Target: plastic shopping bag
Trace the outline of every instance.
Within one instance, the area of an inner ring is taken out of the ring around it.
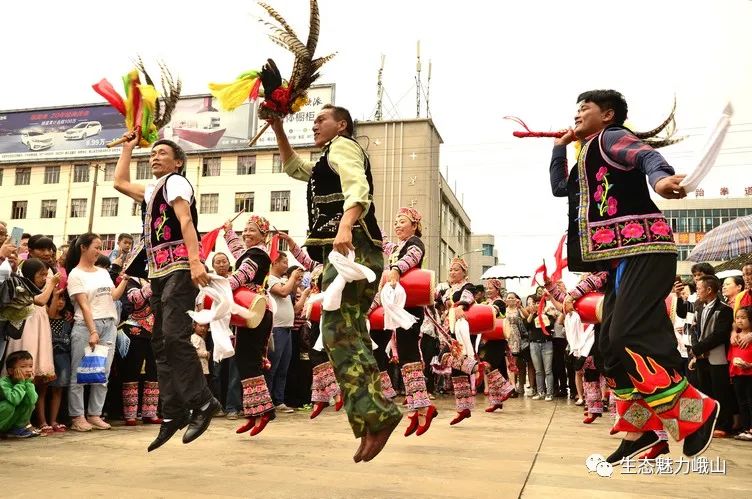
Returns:
[[[77,369],[77,384],[104,384],[107,382],[106,367],[108,352],[107,346],[101,345],[96,345],[93,351],[87,347],[83,358]]]

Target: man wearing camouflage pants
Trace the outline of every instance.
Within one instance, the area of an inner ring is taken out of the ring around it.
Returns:
[[[384,262],[381,247],[381,231],[377,224],[372,200],[373,184],[367,154],[352,137],[353,122],[348,110],[327,104],[316,117],[313,128],[315,145],[322,149],[322,155],[316,163],[304,161],[291,148],[280,119],[272,121],[271,126],[275,133],[285,171],[290,176],[308,183],[309,232],[305,245],[312,259],[325,263],[331,249],[346,255],[351,250],[355,252],[355,261],[370,268],[378,277],[382,273]],[[333,365],[337,380],[343,392],[345,406],[353,433],[362,440],[353,458],[355,462],[370,461],[381,451],[402,417],[399,409],[382,395],[378,369],[371,350],[371,342],[366,326],[366,315],[379,284],[362,280],[348,283],[342,293],[340,309],[322,312],[321,330],[325,346]],[[323,274],[323,290],[327,288],[338,274],[332,264],[326,263]]]

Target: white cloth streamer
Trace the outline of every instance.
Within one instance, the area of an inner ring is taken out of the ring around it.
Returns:
[[[232,332],[230,328],[230,320],[232,315],[238,315],[246,319],[251,315],[247,309],[238,305],[234,302],[232,290],[229,282],[226,278],[216,275],[210,275],[211,280],[208,286],[201,287],[197,298],[197,303],[203,303],[204,296],[209,296],[212,300],[212,308],[199,311],[189,310],[188,315],[198,324],[209,324],[214,344],[213,359],[216,363],[233,356],[235,352],[231,342]]]
[[[730,125],[730,120],[733,115],[733,108],[730,102],[725,107],[715,126],[711,131],[708,137],[697,162],[696,168],[681,181],[680,186],[684,187],[685,192],[692,192],[696,190],[700,183],[713,167],[717,158]]]
[[[578,313],[573,311],[568,313],[565,318],[565,331],[567,340],[572,354],[576,357],[588,357],[594,343],[594,326],[591,324],[584,326]]]
[[[466,319],[462,318],[455,321],[453,331],[456,339],[462,347],[464,355],[473,356],[474,349],[473,351],[472,341],[469,328],[469,324]]]
[[[393,288],[391,284],[386,284],[382,289],[380,293],[381,303],[384,310],[384,330],[396,330],[397,328],[408,329],[417,322],[418,319],[404,309],[406,301],[406,293],[403,287],[397,282]]]
[[[341,307],[342,293],[346,284],[357,280],[366,279],[372,283],[376,278],[375,273],[369,268],[361,264],[355,263],[355,253],[351,250],[346,257],[337,251],[332,251],[328,256],[328,260],[335,268],[338,274],[328,287],[324,293],[323,310],[330,311],[337,310]]]

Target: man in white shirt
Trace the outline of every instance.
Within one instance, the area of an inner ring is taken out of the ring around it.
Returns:
[[[191,184],[181,174],[187,160],[185,153],[175,142],[162,139],[153,144],[150,155],[150,164],[156,181],[145,185],[130,182],[130,164],[133,150],[139,143],[139,135],[128,131],[115,171],[114,188],[142,204],[146,257],[153,293],[150,301],[154,316],[152,344],[156,359],[164,419],[157,437],[147,449],[151,451],[166,443],[177,431],[189,425],[183,437],[183,443],[188,443],[196,439],[207,429],[212,417],[220,408],[220,404],[213,396],[208,386],[196,351],[191,342],[192,322],[186,311],[194,308],[198,291],[196,286],[207,285],[210,279],[199,255],[196,202]]]
[[[271,363],[271,369],[265,374],[266,382],[272,397],[276,410],[290,414],[294,411],[284,404],[284,400],[286,380],[292,352],[291,331],[295,317],[293,301],[297,289],[303,277],[302,269],[296,269],[288,280],[283,277],[288,269],[288,259],[285,253],[281,253],[275,262],[272,262],[268,279],[269,294],[275,302],[276,308],[273,318],[273,324],[272,335],[274,348],[270,351],[268,356]]]

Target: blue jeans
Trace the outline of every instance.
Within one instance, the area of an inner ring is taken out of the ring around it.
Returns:
[[[530,341],[530,351],[536,374],[536,382],[539,395],[543,395],[554,396],[553,386],[554,379],[553,372],[553,345],[552,341],[548,341],[541,343]]]
[[[85,323],[77,321],[73,326],[71,333],[71,375],[69,389],[69,415],[73,417],[84,416],[84,385],[77,384],[77,370],[86,350],[89,346],[89,332]],[[116,324],[114,318],[95,319],[94,323],[99,336],[99,344],[108,347],[108,353],[106,365],[106,374],[108,378],[114,355],[116,338]],[[86,413],[91,416],[101,416],[107,393],[107,383],[103,384],[94,384],[90,385],[89,401]]]
[[[274,350],[269,350],[268,355],[271,364],[271,368],[265,376],[267,385],[271,394],[272,400],[275,406],[283,403],[284,399],[286,380],[292,352],[291,333],[291,327],[273,327],[272,332],[274,346]]]

